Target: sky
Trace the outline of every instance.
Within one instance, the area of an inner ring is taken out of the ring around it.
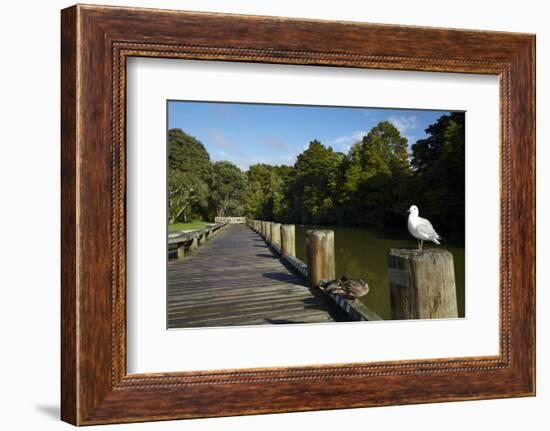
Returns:
[[[232,162],[244,170],[255,163],[265,163],[273,165],[293,165],[297,156],[307,148],[310,141],[317,139],[326,146],[330,146],[336,151],[347,153],[352,145],[360,140],[373,127],[381,121],[391,121],[409,142],[409,146],[426,136],[424,130],[441,116],[450,113],[445,111],[309,106],[289,105],[204,102],[168,101],[168,128],[180,128],[203,143],[213,161],[227,160]]]

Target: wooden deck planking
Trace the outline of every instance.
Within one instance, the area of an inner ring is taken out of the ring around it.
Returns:
[[[320,292],[309,288],[302,277],[290,271],[271,251],[262,238],[245,225],[238,224],[230,226],[194,252],[189,254],[183,259],[168,261],[168,290],[167,311],[169,328],[205,327],[214,326],[295,323],[320,323],[347,320],[343,314]]]

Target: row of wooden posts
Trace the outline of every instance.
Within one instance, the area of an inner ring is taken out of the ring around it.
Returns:
[[[308,230],[306,242],[307,252],[307,271],[309,284],[313,287],[319,287],[320,280],[335,280],[336,274],[334,239],[334,232],[331,230]],[[289,224],[284,224],[260,220],[248,220],[248,225],[265,239],[267,243],[277,249],[280,253],[282,258],[296,258],[295,245],[295,225]]]
[[[390,249],[387,257],[392,319],[398,320],[409,319],[443,318],[458,318],[457,298],[453,257],[451,253],[444,249],[429,248],[422,251],[407,249]],[[283,224],[261,220],[247,220],[247,224],[260,235],[285,258],[307,277],[311,287],[319,287],[321,280],[334,280],[336,276],[334,231],[325,229],[308,230],[306,239],[307,257],[307,266],[295,258],[295,225]],[[375,285],[370,288],[380,288]]]

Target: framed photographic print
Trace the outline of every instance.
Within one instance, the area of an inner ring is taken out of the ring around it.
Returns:
[[[404,404],[535,395],[535,39],[534,35],[158,10],[79,5],[62,10],[62,420],[80,425]]]

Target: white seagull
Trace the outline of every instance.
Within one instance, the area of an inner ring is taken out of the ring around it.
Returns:
[[[423,242],[426,241],[431,241],[438,245],[440,244],[439,240],[441,239],[440,235],[436,232],[432,225],[430,221],[424,218],[419,217],[419,211],[417,206],[412,205],[407,212],[409,213],[407,226],[409,231],[413,236],[419,240],[419,246],[418,250],[422,252]]]

